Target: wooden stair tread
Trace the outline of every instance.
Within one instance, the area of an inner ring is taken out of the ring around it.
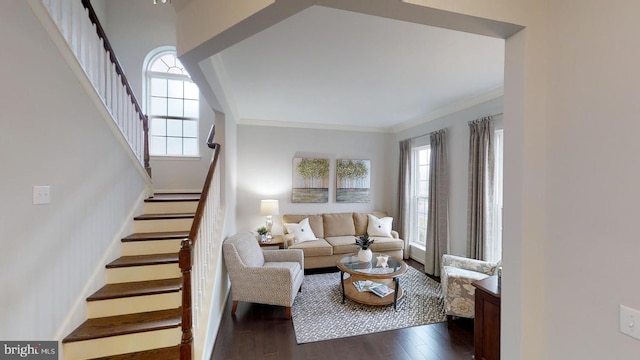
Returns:
[[[195,215],[195,213],[173,213],[169,214],[145,214],[134,217],[134,220],[157,220],[176,219],[180,219],[193,218]]]
[[[154,194],[154,196],[143,200],[146,202],[169,202],[192,201],[200,201],[201,193],[163,193],[161,194]]]
[[[127,256],[123,256],[117,259],[106,265],[106,268],[115,268],[136,266],[155,265],[165,264],[178,263],[178,253],[169,253],[165,254],[157,254],[143,255]]]
[[[62,342],[65,343],[95,339],[158,330],[168,329],[180,326],[182,312],[181,308],[172,309],[106,317],[89,319],[82,324],[66,337]]]
[[[182,287],[182,278],[175,278],[171,279],[165,279],[135,282],[108,284],[103,287],[87,298],[87,301],[93,301],[131,297],[138,296],[161,294],[180,291]]]
[[[169,347],[144,351],[110,356],[91,359],[90,360],[180,360],[180,351],[179,344],[175,346]]]
[[[154,240],[166,240],[183,239],[189,237],[189,231],[175,231],[171,232],[163,232],[141,233],[133,233],[122,239],[122,242],[147,241]]]

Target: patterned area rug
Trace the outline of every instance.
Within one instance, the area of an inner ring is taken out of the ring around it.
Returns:
[[[403,288],[404,294],[403,298],[398,301],[397,311],[393,311],[393,305],[383,306],[373,306],[360,304],[348,299],[342,304],[342,294],[340,286],[340,272],[314,275],[305,275],[302,292],[298,294],[292,307],[292,316],[296,339],[299,344],[366,334],[445,321],[445,315],[442,291],[439,283],[431,279],[416,269],[409,267],[407,274],[400,278],[400,283]]]

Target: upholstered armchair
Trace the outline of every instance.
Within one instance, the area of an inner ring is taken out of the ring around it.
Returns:
[[[274,250],[262,250],[254,236],[249,232],[234,235],[226,239],[223,244],[223,253],[231,283],[231,290],[233,303],[232,314],[236,312],[238,301],[258,303],[282,306],[286,308],[286,318],[291,319],[291,307],[298,292],[301,288],[304,277],[304,262],[303,251],[298,249]]]
[[[475,288],[471,284],[472,282],[483,279],[496,274],[500,262],[489,262],[451,255],[445,254],[442,260],[441,283],[444,296],[445,307],[448,323],[455,316],[470,318],[474,318],[475,303],[474,302]]]

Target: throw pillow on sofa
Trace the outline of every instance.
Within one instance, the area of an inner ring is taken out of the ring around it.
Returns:
[[[309,224],[309,219],[305,218],[298,223],[285,223],[284,225],[288,233],[292,235],[295,243],[299,243],[307,241],[317,240],[317,238],[314,234]]]
[[[368,214],[368,222],[367,233],[371,236],[391,237],[392,226],[393,218],[389,217],[378,218],[374,215]]]

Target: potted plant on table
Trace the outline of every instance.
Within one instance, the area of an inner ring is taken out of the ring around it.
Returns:
[[[355,243],[361,248],[358,252],[358,259],[362,262],[370,262],[372,258],[372,251],[369,247],[374,243],[374,239],[370,239],[368,233],[363,234],[357,237]]]
[[[268,231],[266,227],[265,228],[264,226],[257,229],[257,232],[260,236],[261,242],[267,242],[267,235]]]

